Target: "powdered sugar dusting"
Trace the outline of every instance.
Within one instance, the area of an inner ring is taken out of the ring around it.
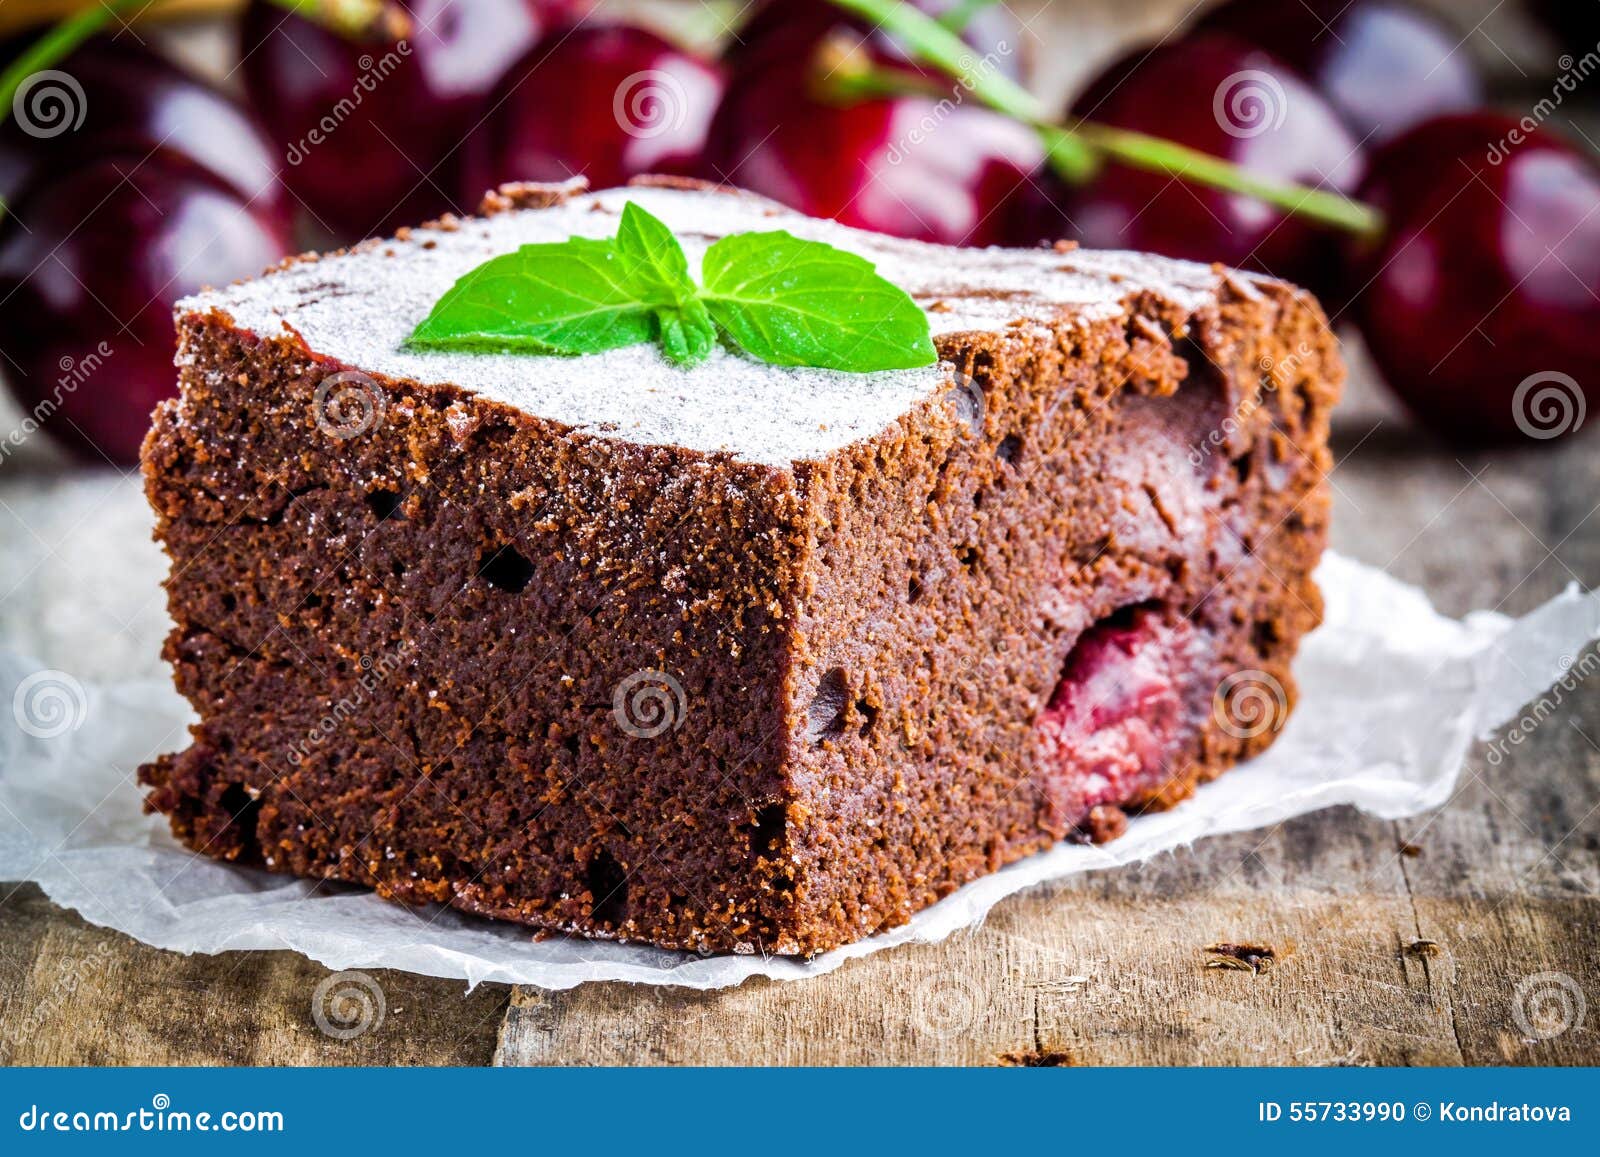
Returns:
[[[711,242],[727,233],[781,229],[861,254],[926,308],[934,334],[1000,330],[1019,323],[1055,321],[1065,313],[1092,319],[1119,315],[1126,296],[1150,290],[1194,310],[1216,291],[1219,276],[1208,267],[1127,253],[949,248],[898,240],[795,214],[761,198],[698,190],[641,187],[582,194],[552,208],[509,211],[447,229],[415,229],[408,238],[285,268],[253,281],[185,299],[179,311],[221,308],[241,327],[271,338],[291,327],[317,352],[366,371],[459,388],[596,435],[733,455],[755,463],[780,465],[821,456],[878,432],[949,381],[949,367],[868,374],[772,367],[720,349],[693,371],[667,364],[653,347],[642,346],[575,358],[404,351],[401,343],[455,281],[479,263],[525,244],[614,235],[623,205],[631,199],[666,222],[682,240],[694,271]]]

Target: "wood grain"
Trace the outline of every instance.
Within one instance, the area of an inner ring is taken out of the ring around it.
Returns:
[[[384,1014],[352,1040],[335,1039],[319,1029],[313,1010],[314,996],[329,970],[289,952],[234,952],[213,956],[186,956],[150,948],[58,909],[29,884],[0,901],[0,1063],[20,1065],[342,1065],[365,1064],[447,1065],[484,1064],[492,1057],[508,994],[504,987],[483,986],[467,996],[461,984],[382,970],[370,974],[383,992]],[[355,1020],[340,1021],[337,1009],[323,1015],[335,1029]]]
[[[1261,831],[1214,840],[1138,867],[1043,888],[1001,904],[984,927],[940,945],[882,953],[805,984],[750,983],[737,990],[704,994],[598,985],[564,993],[516,991],[496,1059],[501,1063],[885,1063],[1264,1064],[1592,1064],[1600,1059],[1600,1032],[1593,1018],[1547,1039],[1524,1032],[1515,1017],[1519,983],[1558,972],[1590,1000],[1600,997],[1600,764],[1600,694],[1580,693],[1496,768],[1476,753],[1450,805],[1435,814],[1393,825],[1341,808]],[[1584,444],[1471,460],[1421,442],[1379,417],[1342,438],[1336,540],[1340,549],[1427,585],[1442,606],[1456,614],[1480,605],[1524,612],[1571,580],[1594,584],[1600,576],[1597,467]],[[1210,966],[1206,947],[1222,941],[1272,947],[1279,960],[1260,974]],[[1530,987],[1528,1000],[1559,998],[1550,981]]]
[[[713,994],[609,984],[559,993],[485,985],[468,995],[458,983],[374,972],[385,1001],[384,1021],[351,1041],[335,1040],[318,1029],[311,1001],[329,971],[290,953],[254,952],[188,958],[147,948],[50,905],[35,888],[0,888],[0,1063],[314,1063],[679,1064],[683,1063],[1600,1064],[1600,684],[1578,687],[1556,713],[1497,764],[1475,751],[1454,797],[1439,812],[1392,824],[1339,808],[1261,831],[1214,839],[1142,865],[1043,887],[1000,904],[985,925],[937,945],[882,952],[810,982],[755,982]],[[1426,587],[1444,611],[1526,611],[1570,582],[1600,585],[1600,459],[1593,439],[1490,457],[1462,456],[1411,433],[1359,372],[1338,441],[1336,547]],[[100,678],[149,673],[155,651],[129,642],[148,627],[146,600],[109,590],[94,594],[87,614],[55,614],[47,600],[93,561],[77,545],[88,535],[125,543],[115,573],[137,572],[147,526],[114,499],[64,486],[50,456],[32,444],[0,470],[0,580],[12,596],[0,608],[1,643],[41,655],[82,655],[90,631]],[[1035,35],[1070,19],[1074,52],[1055,54],[1045,88],[1054,100],[1121,43],[1168,29],[1190,0],[1088,0],[1042,7]],[[1438,0],[1470,34],[1466,47],[1515,83],[1550,52],[1512,8],[1487,0]],[[1273,964],[1261,972],[1227,966],[1206,948],[1224,942],[1273,950]],[[1556,1034],[1545,1014],[1576,991],[1589,1006],[1582,1021]],[[1,24],[48,1],[5,0]]]
[[[316,1028],[311,998],[328,971],[287,952],[187,958],[150,949],[56,909],[29,887],[0,902],[0,1059],[14,1063],[332,1063],[674,1064],[692,1063],[1572,1064],[1600,1062],[1599,1012],[1546,1039],[1539,1013],[1573,991],[1600,1002],[1600,694],[1579,685],[1562,708],[1496,765],[1476,751],[1452,800],[1439,812],[1394,824],[1340,808],[1256,832],[1215,839],[1139,866],[1041,888],[1000,905],[984,926],[938,945],[886,951],[809,982],[758,982],[712,994],[608,984],[559,993],[485,985],[467,997],[460,984],[391,973],[374,974],[387,1002],[384,1022],[350,1042],[331,1039]],[[1600,582],[1600,462],[1590,441],[1488,458],[1463,457],[1404,432],[1376,397],[1358,395],[1338,445],[1336,546],[1425,586],[1450,613],[1486,606],[1523,613],[1571,581]],[[63,552],[86,511],[50,473],[0,480],[7,510],[39,536],[34,548]],[[1222,941],[1273,949],[1275,962],[1261,973],[1225,967],[1205,949]],[[40,615],[29,643],[71,649],[56,619]],[[103,535],[129,506],[91,490]],[[69,569],[18,594],[43,600],[72,577]],[[1532,1032],[1517,1023],[1520,985]],[[27,609],[10,604],[4,619],[16,626]]]

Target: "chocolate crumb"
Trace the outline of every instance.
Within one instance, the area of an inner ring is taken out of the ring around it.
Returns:
[[[1112,805],[1098,805],[1090,811],[1084,826],[1090,841],[1096,844],[1103,844],[1119,838],[1126,830],[1128,818],[1122,808]]]

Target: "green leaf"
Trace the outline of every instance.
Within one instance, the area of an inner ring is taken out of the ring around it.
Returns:
[[[620,256],[615,241],[574,238],[564,242],[526,245],[513,253],[494,258],[464,275],[413,332],[406,345],[417,349],[519,350],[570,355],[596,352],[648,342],[655,338],[653,314],[631,272],[636,264]]]
[[[628,265],[628,277],[648,299],[679,304],[693,299],[697,288],[689,273],[687,258],[680,243],[665,224],[633,202],[628,202],[624,208],[616,241],[618,251]]]
[[[808,241],[780,232],[733,234],[712,244],[704,259],[702,298],[717,324],[743,349],[756,358],[776,365],[811,366],[856,372],[917,368],[937,361],[926,315],[905,291],[877,275],[871,262],[826,244]]]
[[[679,307],[664,307],[657,311],[662,352],[670,361],[682,368],[690,368],[703,362],[716,344],[716,330],[705,304],[692,298]]]
[[[878,276],[870,262],[822,243],[804,241],[784,232],[730,235],[711,246],[703,263],[704,289],[695,286],[682,245],[664,223],[631,201],[624,206],[616,238],[530,245],[484,263],[461,278],[405,341],[408,348],[575,355],[658,342],[664,358],[685,369],[704,362],[718,341],[718,327],[750,355],[776,365],[821,367],[858,372],[926,366],[936,361],[926,316],[906,293]]]

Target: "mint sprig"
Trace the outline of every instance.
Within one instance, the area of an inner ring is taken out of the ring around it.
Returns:
[[[665,224],[631,201],[626,203],[616,238],[527,245],[478,266],[459,280],[407,339],[407,348],[580,355],[654,341],[669,361],[686,369],[705,361],[720,336],[756,359],[781,366],[811,366],[854,372],[915,368],[937,361],[926,316],[905,291],[879,276],[870,262],[821,242],[805,241],[783,231],[734,234],[715,242],[705,255],[700,286],[691,277],[683,247]]]

